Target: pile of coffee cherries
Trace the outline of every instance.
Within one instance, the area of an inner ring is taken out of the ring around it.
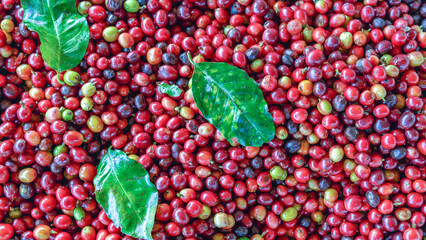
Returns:
[[[78,66],[58,76],[42,59],[38,34],[28,29],[22,22],[24,13],[19,0],[0,0],[0,240],[16,239],[31,240],[102,240],[135,239],[122,233],[95,201],[93,180],[98,162],[110,146],[123,151],[146,168],[159,193],[159,201],[152,236],[154,240],[178,239],[249,240],[338,240],[421,240],[425,238],[426,202],[426,31],[426,4],[421,0],[304,0],[292,1],[262,0],[101,0],[77,1],[78,11],[87,18],[90,28],[90,42],[84,58]],[[226,62],[244,70],[260,85],[276,127],[275,138],[259,148],[229,143],[217,129],[203,118],[194,102],[190,86],[192,67],[187,56],[188,51],[196,62]],[[176,85],[184,91],[179,97],[171,97],[159,91],[158,84],[165,82]]]

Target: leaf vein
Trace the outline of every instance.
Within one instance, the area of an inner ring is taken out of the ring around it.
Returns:
[[[131,205],[137,216],[140,222],[142,222],[142,220],[139,215],[137,209],[133,206],[134,204],[131,200],[124,188],[120,181],[119,180],[119,179],[115,170],[114,171],[114,167],[111,168],[114,174],[113,174],[117,181],[119,185],[122,189],[125,195],[131,204]],[[110,155],[108,156],[110,160],[112,160]]]
[[[57,26],[55,22],[55,19],[53,18],[53,14],[52,10],[50,6],[50,2],[49,0],[45,0],[47,5],[48,5],[48,11],[51,13],[49,14],[52,20],[53,25],[55,30],[58,42],[59,53],[60,52],[62,51],[61,46],[61,41],[59,36],[59,32]],[[58,63],[62,62],[61,61],[60,58],[61,60],[60,54],[56,54],[57,56]],[[55,70],[57,70],[57,74],[60,74],[60,64],[56,67],[59,68]]]
[[[235,107],[241,114],[253,127],[259,134],[261,136],[265,139],[267,139],[266,135],[265,137],[264,135],[251,120],[245,116],[245,114],[240,108],[232,99],[233,99],[231,95],[228,90],[222,87],[220,83],[213,79],[205,70],[201,69],[198,69],[206,76],[205,79],[213,83],[219,87],[227,96],[231,101]]]

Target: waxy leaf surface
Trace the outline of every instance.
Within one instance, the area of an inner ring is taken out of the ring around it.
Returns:
[[[160,84],[159,85],[161,94],[162,93],[164,93],[170,95],[168,96],[176,97],[180,96],[182,92],[182,88],[181,90],[177,85],[171,85],[166,83],[162,83]]]
[[[267,104],[257,83],[248,76],[246,72],[234,66],[220,62],[202,62],[200,63],[194,63],[194,70],[192,78],[192,90],[195,102],[204,117],[218,129],[219,129],[226,139],[231,142],[236,141],[245,146],[259,146],[270,141],[275,136],[275,127],[271,115],[268,111]]]
[[[96,199],[113,222],[117,226],[121,227],[121,231],[126,234],[137,238],[152,239],[151,233],[154,223],[156,210],[158,199],[158,193],[154,185],[150,181],[148,172],[143,167],[140,163],[128,158],[124,152],[119,150],[108,150],[107,154],[104,156],[98,166],[98,171],[94,180]]]
[[[21,4],[25,11],[23,20],[25,24],[29,29],[38,33],[41,44],[40,50],[43,58],[47,65],[59,73],[65,70],[71,69],[79,64],[85,53],[89,42],[89,29],[87,21],[84,17],[79,14],[76,8],[76,0],[21,0]]]

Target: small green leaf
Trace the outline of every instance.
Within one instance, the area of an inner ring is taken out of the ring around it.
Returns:
[[[164,93],[169,95],[173,97],[177,97],[181,95],[182,91],[179,87],[175,85],[171,85],[166,83],[163,83],[159,84],[159,89],[161,93]]]
[[[102,159],[98,166],[98,171],[94,180],[96,199],[113,222],[117,226],[121,227],[122,232],[135,238],[152,239],[151,233],[154,223],[156,210],[158,199],[158,193],[154,185],[150,182],[148,173],[140,163],[128,158],[123,151],[110,149]]]
[[[85,54],[89,41],[89,28],[86,19],[77,12],[76,5],[76,0],[21,0],[21,4],[25,11],[23,21],[29,29],[38,33],[40,38],[41,46],[40,48],[42,56],[48,66],[56,70],[58,74],[63,71],[70,69],[78,65]]]
[[[219,129],[226,139],[231,142],[236,140],[241,144],[245,146],[259,146],[270,141],[275,136],[275,126],[271,115],[268,111],[268,106],[256,82],[248,76],[246,72],[234,66],[221,62],[201,62],[199,63],[194,63],[194,70],[192,78],[192,90],[194,99],[197,106],[205,118],[212,124]]]

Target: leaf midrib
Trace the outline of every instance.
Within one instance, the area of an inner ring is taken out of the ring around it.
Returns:
[[[139,213],[135,207],[134,208],[134,204],[130,199],[130,198],[125,190],[123,186],[119,180],[119,179],[115,170],[114,167],[111,167],[112,170],[114,174],[113,174],[115,178],[116,178],[119,185],[122,189],[125,195],[131,204],[132,209],[134,210],[139,220],[139,222],[140,222],[144,221],[140,218]],[[108,156],[110,160],[112,159],[111,155]],[[113,163],[112,166],[114,166]]]
[[[48,6],[48,11],[50,12],[50,16],[52,20],[52,23],[54,27],[56,33],[56,37],[58,41],[58,48],[60,53],[62,52],[61,45],[61,43],[58,30],[53,17],[53,13],[51,9],[49,0],[45,0]],[[59,73],[60,75],[60,54],[56,54],[57,58],[58,69],[56,69],[58,75]]]
[[[241,114],[254,128],[263,138],[264,139],[268,140],[268,138],[264,135],[262,133],[256,126],[244,113],[238,106],[233,99],[229,92],[224,88],[216,81],[204,70],[198,67],[199,70],[206,76],[207,76],[208,80],[212,82],[218,86],[227,96],[231,101],[235,107]],[[199,64],[195,64],[196,69],[198,65]],[[239,141],[240,141],[240,139],[236,139]]]

